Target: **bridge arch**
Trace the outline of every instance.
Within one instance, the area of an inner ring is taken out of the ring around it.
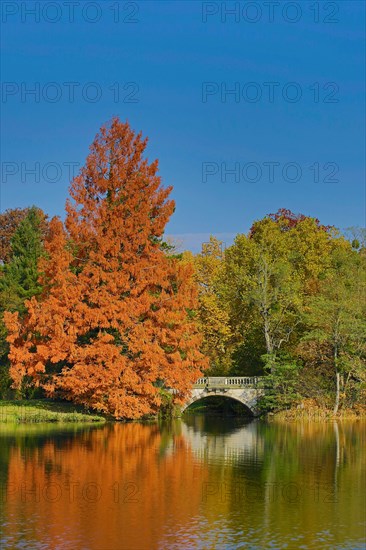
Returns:
[[[258,399],[263,392],[258,386],[261,377],[205,377],[199,379],[193,387],[186,401],[181,408],[182,413],[191,405],[196,401],[215,396],[230,398],[241,403],[254,416],[258,416],[258,412],[257,407]]]
[[[208,399],[216,398],[218,399],[222,398],[229,401],[233,401],[241,404],[245,409],[248,413],[249,416],[256,416],[256,410],[251,408],[252,404],[246,399],[236,395],[230,395],[228,391],[226,394],[220,393],[213,394],[211,393],[207,393],[203,395],[193,397],[188,400],[181,408],[181,412],[183,413],[193,404],[197,402],[204,401]]]

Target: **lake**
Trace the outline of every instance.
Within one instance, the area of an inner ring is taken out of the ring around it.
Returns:
[[[159,423],[109,424],[97,427],[40,425],[11,427],[7,425],[0,426],[0,548],[15,549],[123,550],[182,549],[355,549],[365,548],[365,422],[293,423],[268,422],[237,417],[224,417],[193,414],[182,420]]]

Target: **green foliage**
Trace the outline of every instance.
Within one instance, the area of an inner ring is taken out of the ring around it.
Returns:
[[[0,399],[3,398],[11,398],[13,393],[11,389],[11,379],[9,373],[9,365],[5,358],[0,365]]]
[[[42,239],[41,220],[38,209],[32,207],[25,218],[21,221],[11,240],[11,258],[9,262],[3,266],[0,282],[1,304],[2,310],[25,312],[24,301],[40,293],[41,287],[38,281],[39,274],[38,267],[38,262],[43,252]]]
[[[40,293],[42,289],[38,281],[39,275],[38,262],[43,253],[44,215],[38,208],[32,207],[28,209],[26,216],[20,222],[12,236],[10,243],[10,260],[1,267],[0,280],[0,313],[1,317],[0,324],[0,398],[8,393],[11,381],[8,372],[8,361],[7,357],[9,350],[6,340],[7,333],[2,319],[4,311],[17,311],[23,316],[26,312],[24,301]],[[28,396],[28,390],[23,394]]]
[[[328,351],[326,359],[332,368],[333,376],[340,376],[340,386],[336,401],[335,411],[338,409],[338,400],[340,405],[347,403],[350,407],[350,393],[357,398],[366,381],[366,266],[365,257],[349,247],[342,250],[336,250],[332,252],[330,266],[319,293],[309,298],[307,310],[304,316],[308,328],[302,337],[302,343],[312,342],[314,352],[321,346]]]
[[[195,260],[200,291],[200,315],[205,344],[204,351],[211,361],[208,374],[261,375],[267,371],[268,393],[262,403],[262,410],[279,410],[296,404],[300,398],[313,400],[321,407],[338,410],[338,406],[353,407],[360,405],[366,384],[366,305],[365,232],[357,228],[349,229],[349,242],[334,227],[321,225],[317,219],[281,209],[276,213],[254,222],[249,233],[237,235],[233,245],[222,252],[219,241],[212,237]]]
[[[290,358],[283,357],[281,358],[275,358],[271,355],[266,355],[262,357],[265,364],[265,369],[268,373],[262,385],[262,389],[266,391],[259,401],[259,409],[263,412],[276,412],[294,407],[300,402],[301,396],[299,392],[299,377],[301,367]]]
[[[178,254],[174,244],[159,239],[160,248],[169,256],[194,265],[200,308],[187,310],[190,318],[198,317],[203,337],[202,350],[210,362],[209,375],[229,375],[242,376],[267,375],[264,384],[266,391],[260,402],[260,409],[265,412],[288,409],[307,399],[326,409],[361,408],[366,395],[366,232],[358,228],[349,228],[347,241],[332,227],[325,227],[316,219],[282,209],[277,213],[256,221],[247,235],[238,234],[233,245],[224,251],[221,242],[212,236],[194,258],[188,253]],[[6,264],[0,267],[0,315],[6,310],[26,313],[25,300],[40,293],[38,262],[43,253],[44,218],[38,208],[32,207],[22,219],[12,236]],[[7,360],[8,348],[5,325],[0,320],[0,397],[8,394],[10,383]],[[172,395],[162,387],[159,392],[162,402],[160,413],[162,418],[175,416]],[[25,378],[18,396],[27,399],[37,397],[39,392]],[[95,334],[91,333],[80,338],[87,344]],[[167,342],[166,350],[175,351]],[[115,331],[107,330],[117,339]],[[175,329],[171,322],[168,328]]]
[[[261,376],[265,374],[262,357],[266,352],[265,344],[261,327],[256,325],[251,327],[244,333],[241,341],[235,348],[232,355],[233,363],[230,371],[230,375],[235,376]]]
[[[161,399],[161,404],[159,410],[159,418],[163,419],[168,418],[172,418],[175,416],[176,408],[173,402],[173,396],[170,392],[163,388],[160,388],[159,394]]]

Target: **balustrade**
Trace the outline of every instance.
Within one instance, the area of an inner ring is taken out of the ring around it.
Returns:
[[[198,379],[194,387],[201,387],[203,386],[211,388],[215,387],[219,388],[228,387],[256,386],[262,377],[203,377]]]

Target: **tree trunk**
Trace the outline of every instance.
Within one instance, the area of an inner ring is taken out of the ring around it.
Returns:
[[[333,412],[334,415],[337,414],[339,405],[340,385],[340,376],[339,372],[336,372],[336,398],[334,407]]]
[[[264,331],[266,347],[267,355],[267,362],[268,360],[267,366],[269,363],[270,367],[270,373],[273,374],[274,372],[274,359],[275,355],[274,351],[274,347],[270,332],[270,328],[269,324],[268,319],[265,319],[264,324]]]
[[[264,321],[264,331],[266,347],[267,354],[270,355],[273,353],[273,346],[270,334],[269,322],[268,322],[266,318]]]
[[[333,413],[335,415],[337,414],[339,406],[340,388],[340,374],[338,371],[337,366],[338,348],[337,343],[335,343],[334,348],[334,366],[336,373],[336,398]]]
[[[273,354],[274,348],[273,341],[271,335],[270,310],[270,302],[268,286],[269,282],[268,266],[266,260],[263,258],[261,258],[262,263],[260,266],[258,278],[258,283],[260,290],[261,294],[260,303],[260,313],[263,320],[263,327],[265,339],[266,349],[267,355],[270,356]]]

